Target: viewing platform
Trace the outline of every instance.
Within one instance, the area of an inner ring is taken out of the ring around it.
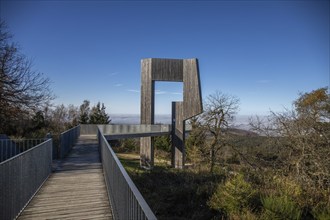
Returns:
[[[6,144],[0,145],[5,151],[17,153],[1,162],[0,163],[0,220],[25,219],[120,219],[154,220],[156,217],[118,159],[107,140],[106,135],[121,137],[149,134],[150,135],[163,135],[168,134],[168,130],[162,126],[134,126],[88,125],[79,125],[60,134],[59,146],[54,146],[52,138],[44,139],[42,143],[36,142],[36,146],[23,147],[16,151],[8,150],[8,140],[2,141]],[[53,160],[54,149],[59,151],[57,160]],[[11,146],[17,147],[18,142],[12,141]]]
[[[113,219],[111,206],[107,194],[106,186],[103,175],[103,170],[99,155],[98,146],[96,136],[86,135],[82,135],[67,157],[56,165],[55,171],[48,179],[36,195],[24,210],[18,219],[20,220],[31,219]]]

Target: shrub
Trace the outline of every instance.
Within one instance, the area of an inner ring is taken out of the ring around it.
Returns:
[[[231,178],[226,181],[224,185],[223,184],[219,184],[216,190],[208,202],[209,207],[220,212],[223,211],[227,214],[233,216],[242,214],[247,213],[248,210],[253,209],[255,205],[254,200],[257,199],[257,194],[250,183],[246,182],[241,174],[237,174]]]
[[[139,145],[137,140],[132,138],[130,139],[123,139],[121,142],[120,148],[120,152],[138,152],[139,150]]]
[[[302,212],[295,202],[294,202],[287,196],[286,195],[278,196],[269,195],[261,198],[262,203],[264,208],[264,212],[262,216],[262,219],[292,219],[292,220],[296,219],[300,219],[301,217]]]
[[[170,136],[158,136],[154,137],[154,145],[157,149],[162,150],[168,152],[172,151],[171,150],[171,143]]]
[[[316,220],[329,220],[330,218],[330,207],[329,205],[327,206],[319,206],[313,209],[313,216],[314,216]]]
[[[238,154],[236,153],[234,154],[226,160],[227,163],[232,164],[238,164],[239,166],[240,162],[240,159]]]
[[[266,189],[263,196],[262,196],[261,200],[264,210],[262,214],[262,219],[300,219],[302,216],[302,211],[301,207],[303,206],[302,202],[302,198],[303,194],[301,186],[294,180],[288,177],[282,176],[275,176],[266,180]]]

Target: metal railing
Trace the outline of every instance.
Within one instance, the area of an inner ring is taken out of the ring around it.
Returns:
[[[144,219],[156,219],[156,217],[131,179],[124,168],[112,149],[100,130],[98,132],[98,139],[103,169],[106,184],[114,215],[115,219],[124,219],[122,220],[131,219],[137,220]]]
[[[76,143],[78,138],[80,135],[80,127],[79,125],[66,131],[62,133],[61,132],[60,139],[60,154],[59,152],[60,158],[64,158],[70,151],[75,143]]]
[[[52,140],[48,138],[48,140],[17,155],[7,160],[0,163],[0,219],[7,220],[15,219],[36,193],[51,173],[52,155]]]
[[[98,129],[98,125],[94,124],[80,124],[80,134],[83,135],[97,135]]]
[[[134,125],[122,124],[112,124],[108,125],[99,125],[98,128],[101,129],[102,133],[105,134],[109,134],[113,135],[118,134],[125,134],[144,133],[170,133],[171,129],[171,125],[156,125],[138,124]]]
[[[1,139],[0,142],[0,162],[2,162],[12,157],[29,149],[45,141],[46,139],[44,138],[42,139]]]

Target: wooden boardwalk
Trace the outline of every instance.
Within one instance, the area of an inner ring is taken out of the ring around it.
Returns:
[[[112,219],[112,214],[104,180],[98,149],[96,136],[80,136],[78,141],[69,155],[63,161],[59,161],[56,170],[49,178],[37,194],[32,200],[19,217],[18,220],[31,219]]]

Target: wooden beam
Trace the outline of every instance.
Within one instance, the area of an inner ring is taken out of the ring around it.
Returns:
[[[185,133],[184,125],[186,120],[198,114],[202,113],[202,100],[199,74],[198,59],[169,59],[149,58],[141,60],[141,124],[154,124],[154,100],[155,96],[154,85],[154,81],[166,81],[183,82],[183,102],[177,102],[173,104],[175,109],[172,112],[172,117],[176,120],[175,124],[172,128],[172,138],[175,143],[175,147],[172,149],[181,149],[172,151],[174,159],[172,165],[179,167],[183,167],[184,165],[185,152],[184,145],[184,135],[176,135],[178,130],[181,134]],[[154,150],[152,137],[142,137],[140,144],[141,165],[145,166],[147,163],[153,165],[153,152]]]

